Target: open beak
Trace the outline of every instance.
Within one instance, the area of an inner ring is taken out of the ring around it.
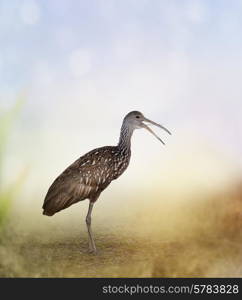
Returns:
[[[151,124],[156,126],[164,130],[169,134],[171,135],[171,133],[168,129],[161,125],[150,120],[146,118],[144,118],[144,120],[142,121],[144,121]],[[144,123],[142,123],[142,127],[149,131],[152,135],[154,135],[159,141],[165,145],[165,143],[155,134],[156,133],[152,131],[154,130],[152,130]]]

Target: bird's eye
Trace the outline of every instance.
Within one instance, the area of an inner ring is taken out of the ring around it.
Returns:
[[[136,116],[137,119],[141,117],[140,116]]]

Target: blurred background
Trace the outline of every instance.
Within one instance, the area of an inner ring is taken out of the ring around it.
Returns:
[[[242,262],[241,244],[242,240],[242,196],[241,181],[242,159],[241,101],[242,51],[242,0],[206,0],[123,0],[51,0],[1,0],[0,5],[0,235],[0,276],[64,276],[68,277],[103,276],[159,276],[242,276],[239,266]],[[163,131],[155,131],[167,143],[164,147],[146,131],[136,130],[132,140],[132,158],[128,170],[104,192],[95,206],[93,214],[93,228],[101,254],[92,258],[84,252],[88,242],[84,223],[89,201],[81,202],[50,218],[42,216],[41,206],[48,188],[52,182],[66,167],[83,154],[96,147],[117,144],[123,116],[131,110],[139,110],[148,118],[165,126],[174,134],[167,137]]]

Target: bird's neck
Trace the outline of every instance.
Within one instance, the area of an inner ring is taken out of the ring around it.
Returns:
[[[131,145],[131,138],[133,133],[133,129],[124,122],[122,125],[120,135],[118,146],[119,149],[120,147],[120,150],[129,151],[130,151]]]

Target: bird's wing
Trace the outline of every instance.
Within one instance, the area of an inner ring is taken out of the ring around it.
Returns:
[[[89,197],[89,195],[97,190],[97,186],[93,180],[88,179],[87,175],[88,170],[82,170],[82,173],[78,172],[78,170],[70,170],[70,172],[66,172],[67,170],[61,174],[53,183],[50,187],[45,198],[43,206],[44,214],[51,215],[61,210],[66,208],[75,203],[81,200],[83,200]]]
[[[112,180],[108,171],[108,164],[110,161],[107,157],[109,149],[105,147],[98,150],[97,149],[81,157],[66,169],[53,183],[50,187],[45,198],[43,206],[44,211],[43,214],[52,215],[57,212],[68,207],[73,204],[81,200],[88,198],[93,194],[98,192],[99,188],[102,191]]]
[[[43,213],[47,215],[52,215],[61,210],[66,208],[79,201],[87,198],[94,193],[98,192],[99,188],[103,188],[107,186],[110,182],[110,181],[107,175],[108,173],[107,162],[103,159],[99,159],[93,155],[86,155],[82,157],[77,160],[71,165],[59,176],[55,180],[50,187],[45,198],[43,206],[44,211]]]

